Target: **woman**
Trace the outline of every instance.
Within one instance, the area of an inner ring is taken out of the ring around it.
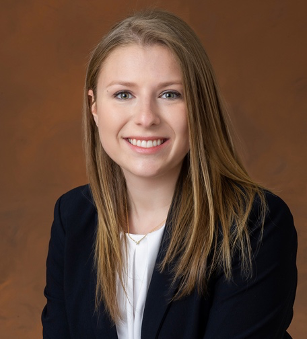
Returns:
[[[193,31],[180,19],[170,13],[154,10],[135,14],[116,25],[102,40],[93,52],[87,71],[85,92],[84,127],[89,185],[77,188],[63,195],[56,204],[47,264],[46,306],[43,313],[44,338],[117,338],[121,339],[158,338],[173,339],[210,338],[292,338],[286,331],[291,321],[296,287],[296,234],[291,213],[283,201],[251,180],[239,159],[230,136],[224,110],[210,63],[201,44]]]

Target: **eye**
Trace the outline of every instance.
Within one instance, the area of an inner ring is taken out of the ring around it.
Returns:
[[[126,91],[121,91],[116,93],[115,92],[114,97],[121,100],[125,100],[130,99],[132,98],[132,94]]]
[[[179,92],[175,91],[166,91],[162,93],[160,97],[164,99],[168,99],[172,100],[176,99],[181,98],[181,94]]]

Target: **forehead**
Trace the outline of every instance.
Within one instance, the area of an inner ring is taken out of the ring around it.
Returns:
[[[151,45],[146,45],[144,46],[136,43],[125,46],[116,47],[107,57],[102,64],[100,69],[99,82],[107,78],[128,78],[135,79],[147,77],[152,78],[161,78],[159,79],[173,78],[182,79],[181,68],[176,56],[173,53],[167,46],[157,44]]]

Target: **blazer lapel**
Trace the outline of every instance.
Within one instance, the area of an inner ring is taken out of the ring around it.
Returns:
[[[171,218],[172,212],[170,212],[166,224],[165,230],[162,239],[156,262],[156,264],[149,287],[143,316],[141,338],[154,339],[157,335],[164,317],[170,305],[170,301],[177,291],[179,281],[177,281],[172,286],[172,276],[170,267],[167,267],[161,274],[157,268],[157,264],[162,261],[169,245],[170,240]],[[118,339],[116,328],[112,323],[105,311],[103,303],[102,302],[99,311],[100,312],[94,312],[92,319],[92,328],[94,328],[95,336],[96,339]],[[93,269],[91,277],[91,296],[92,308],[94,311],[94,306],[96,282],[96,275]],[[93,202],[89,186],[87,186],[87,189],[84,193],[89,200]]]
[[[154,339],[157,335],[166,312],[167,312],[171,302],[172,297],[175,295],[178,287],[179,281],[172,285],[172,275],[170,269],[170,267],[165,269],[161,274],[156,265],[163,260],[170,241],[170,233],[169,235],[170,226],[167,221],[161,243],[151,281],[149,287],[143,316],[141,336],[143,338],[150,339]]]
[[[94,330],[95,338],[98,339],[118,339],[116,328],[116,326],[112,324],[111,320],[110,319],[105,310],[103,302],[102,302],[99,308],[98,312],[94,311],[92,318],[92,327]],[[92,278],[90,283],[91,283],[92,306],[93,311],[95,308],[94,302],[95,298],[95,294],[96,282],[95,273],[93,272]]]
[[[99,339],[118,339],[116,327],[111,321],[105,310],[104,304],[102,301],[98,311],[95,311],[95,298],[96,290],[97,276],[95,266],[93,266],[91,272],[89,272],[90,280],[89,278],[90,290],[90,299],[89,301],[90,305],[90,309],[93,313],[91,317],[92,322],[91,323],[91,327],[94,333],[94,338]],[[92,196],[91,190],[88,184],[83,191],[83,194],[88,201],[94,206],[95,206]],[[90,260],[94,265],[94,247],[92,247]],[[95,216],[95,225],[97,225],[97,213]],[[93,234],[93,242],[95,238],[95,234]]]

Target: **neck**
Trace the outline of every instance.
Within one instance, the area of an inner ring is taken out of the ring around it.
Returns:
[[[162,177],[154,178],[142,178],[133,176],[129,174],[125,173],[129,203],[129,232],[135,234],[146,234],[156,227],[159,228],[163,226],[163,221],[166,219],[173,196],[178,176],[179,176],[179,171],[177,169],[176,173]]]

